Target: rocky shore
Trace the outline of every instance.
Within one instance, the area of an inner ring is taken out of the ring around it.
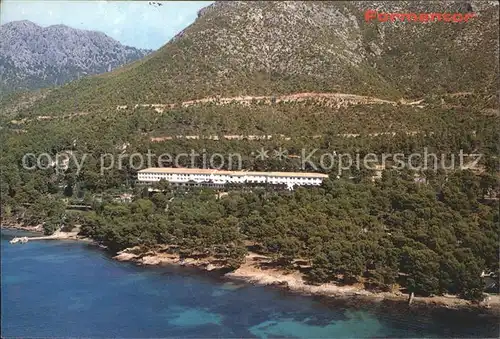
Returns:
[[[57,231],[52,234],[48,236],[44,236],[43,230],[43,226],[40,224],[36,226],[26,226],[22,224],[16,222],[3,220],[0,228],[6,229],[10,229],[15,230],[24,231],[36,234],[36,236],[29,236],[23,238],[27,238],[27,241],[34,240],[75,240],[88,242],[93,244],[93,240],[88,238],[84,237],[78,235],[78,230],[70,232]]]
[[[8,229],[12,229],[26,231],[36,233],[43,233],[43,229],[42,224],[40,224],[36,226],[27,226],[14,220],[8,218],[4,218],[1,222],[1,228]]]
[[[282,269],[272,268],[263,268],[262,264],[267,262],[269,258],[253,253],[249,253],[240,267],[233,271],[226,270],[221,266],[214,264],[210,258],[197,259],[191,258],[180,259],[179,255],[161,251],[149,251],[145,253],[141,253],[139,248],[129,248],[118,253],[114,258],[115,260],[132,262],[142,265],[172,265],[190,267],[204,271],[219,272],[223,278],[238,280],[253,284],[267,286],[274,286],[291,292],[314,296],[342,298],[355,298],[368,301],[390,301],[408,304],[409,295],[398,292],[371,292],[357,285],[342,286],[331,283],[316,285],[307,284],[302,274],[298,271],[286,272]],[[467,308],[487,310],[500,315],[500,295],[491,295],[484,301],[476,304],[449,294],[443,296],[421,297],[414,297],[412,301],[412,307],[443,307],[451,309],[460,309]]]

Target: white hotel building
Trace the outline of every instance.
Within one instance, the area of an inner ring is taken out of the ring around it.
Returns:
[[[160,181],[162,179],[174,184],[180,185],[192,183],[202,186],[221,186],[227,184],[245,184],[247,183],[258,184],[284,185],[289,189],[293,189],[294,186],[319,186],[328,175],[319,173],[295,172],[264,172],[234,171],[207,169],[179,168],[148,168],[138,171],[138,181],[141,183],[152,183]]]

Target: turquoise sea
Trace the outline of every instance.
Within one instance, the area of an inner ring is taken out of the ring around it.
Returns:
[[[227,280],[182,268],[161,268],[141,267],[112,260],[105,252],[91,245],[68,241],[41,241],[15,245],[7,243],[18,231],[2,230],[1,245],[1,337],[34,337],[149,338],[182,337],[210,338],[217,337],[246,337],[349,338],[398,337],[498,337],[499,326],[496,318],[474,312],[439,309],[421,310],[398,304],[378,303],[356,303],[301,296],[267,287],[259,287]]]

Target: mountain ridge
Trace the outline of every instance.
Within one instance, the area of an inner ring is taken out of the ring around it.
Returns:
[[[64,25],[53,25],[44,27],[27,20],[9,22],[0,26],[0,69],[2,76],[0,83],[0,88],[4,92],[35,89],[57,85],[61,85],[84,76],[110,71],[118,67],[146,56],[150,51],[123,45],[118,41],[99,31],[92,31],[74,28]]]
[[[151,55],[116,71],[82,79],[55,90],[37,106],[45,112],[98,111],[114,109],[119,105],[131,105],[146,103],[180,102],[214,96],[230,97],[235,96],[284,95],[292,93],[311,92],[349,93],[392,100],[470,91],[476,92],[494,106],[496,94],[498,47],[498,5],[472,2],[407,2],[382,2],[371,3],[361,2],[217,2],[201,10],[196,21]],[[467,12],[471,5],[478,17],[466,23],[453,24],[441,22],[426,24],[398,22],[388,23],[364,22],[364,10],[379,9],[390,11],[432,11]]]

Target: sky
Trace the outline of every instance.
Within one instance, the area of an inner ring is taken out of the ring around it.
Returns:
[[[44,27],[57,24],[63,24],[75,28],[100,31],[108,35],[126,45],[140,48],[157,49],[165,44],[180,31],[191,24],[195,20],[200,9],[209,5],[212,1],[154,1],[163,5],[150,5],[148,1],[92,1],[58,0],[49,1],[45,0],[2,0],[0,19],[2,24],[12,21],[28,20]]]

